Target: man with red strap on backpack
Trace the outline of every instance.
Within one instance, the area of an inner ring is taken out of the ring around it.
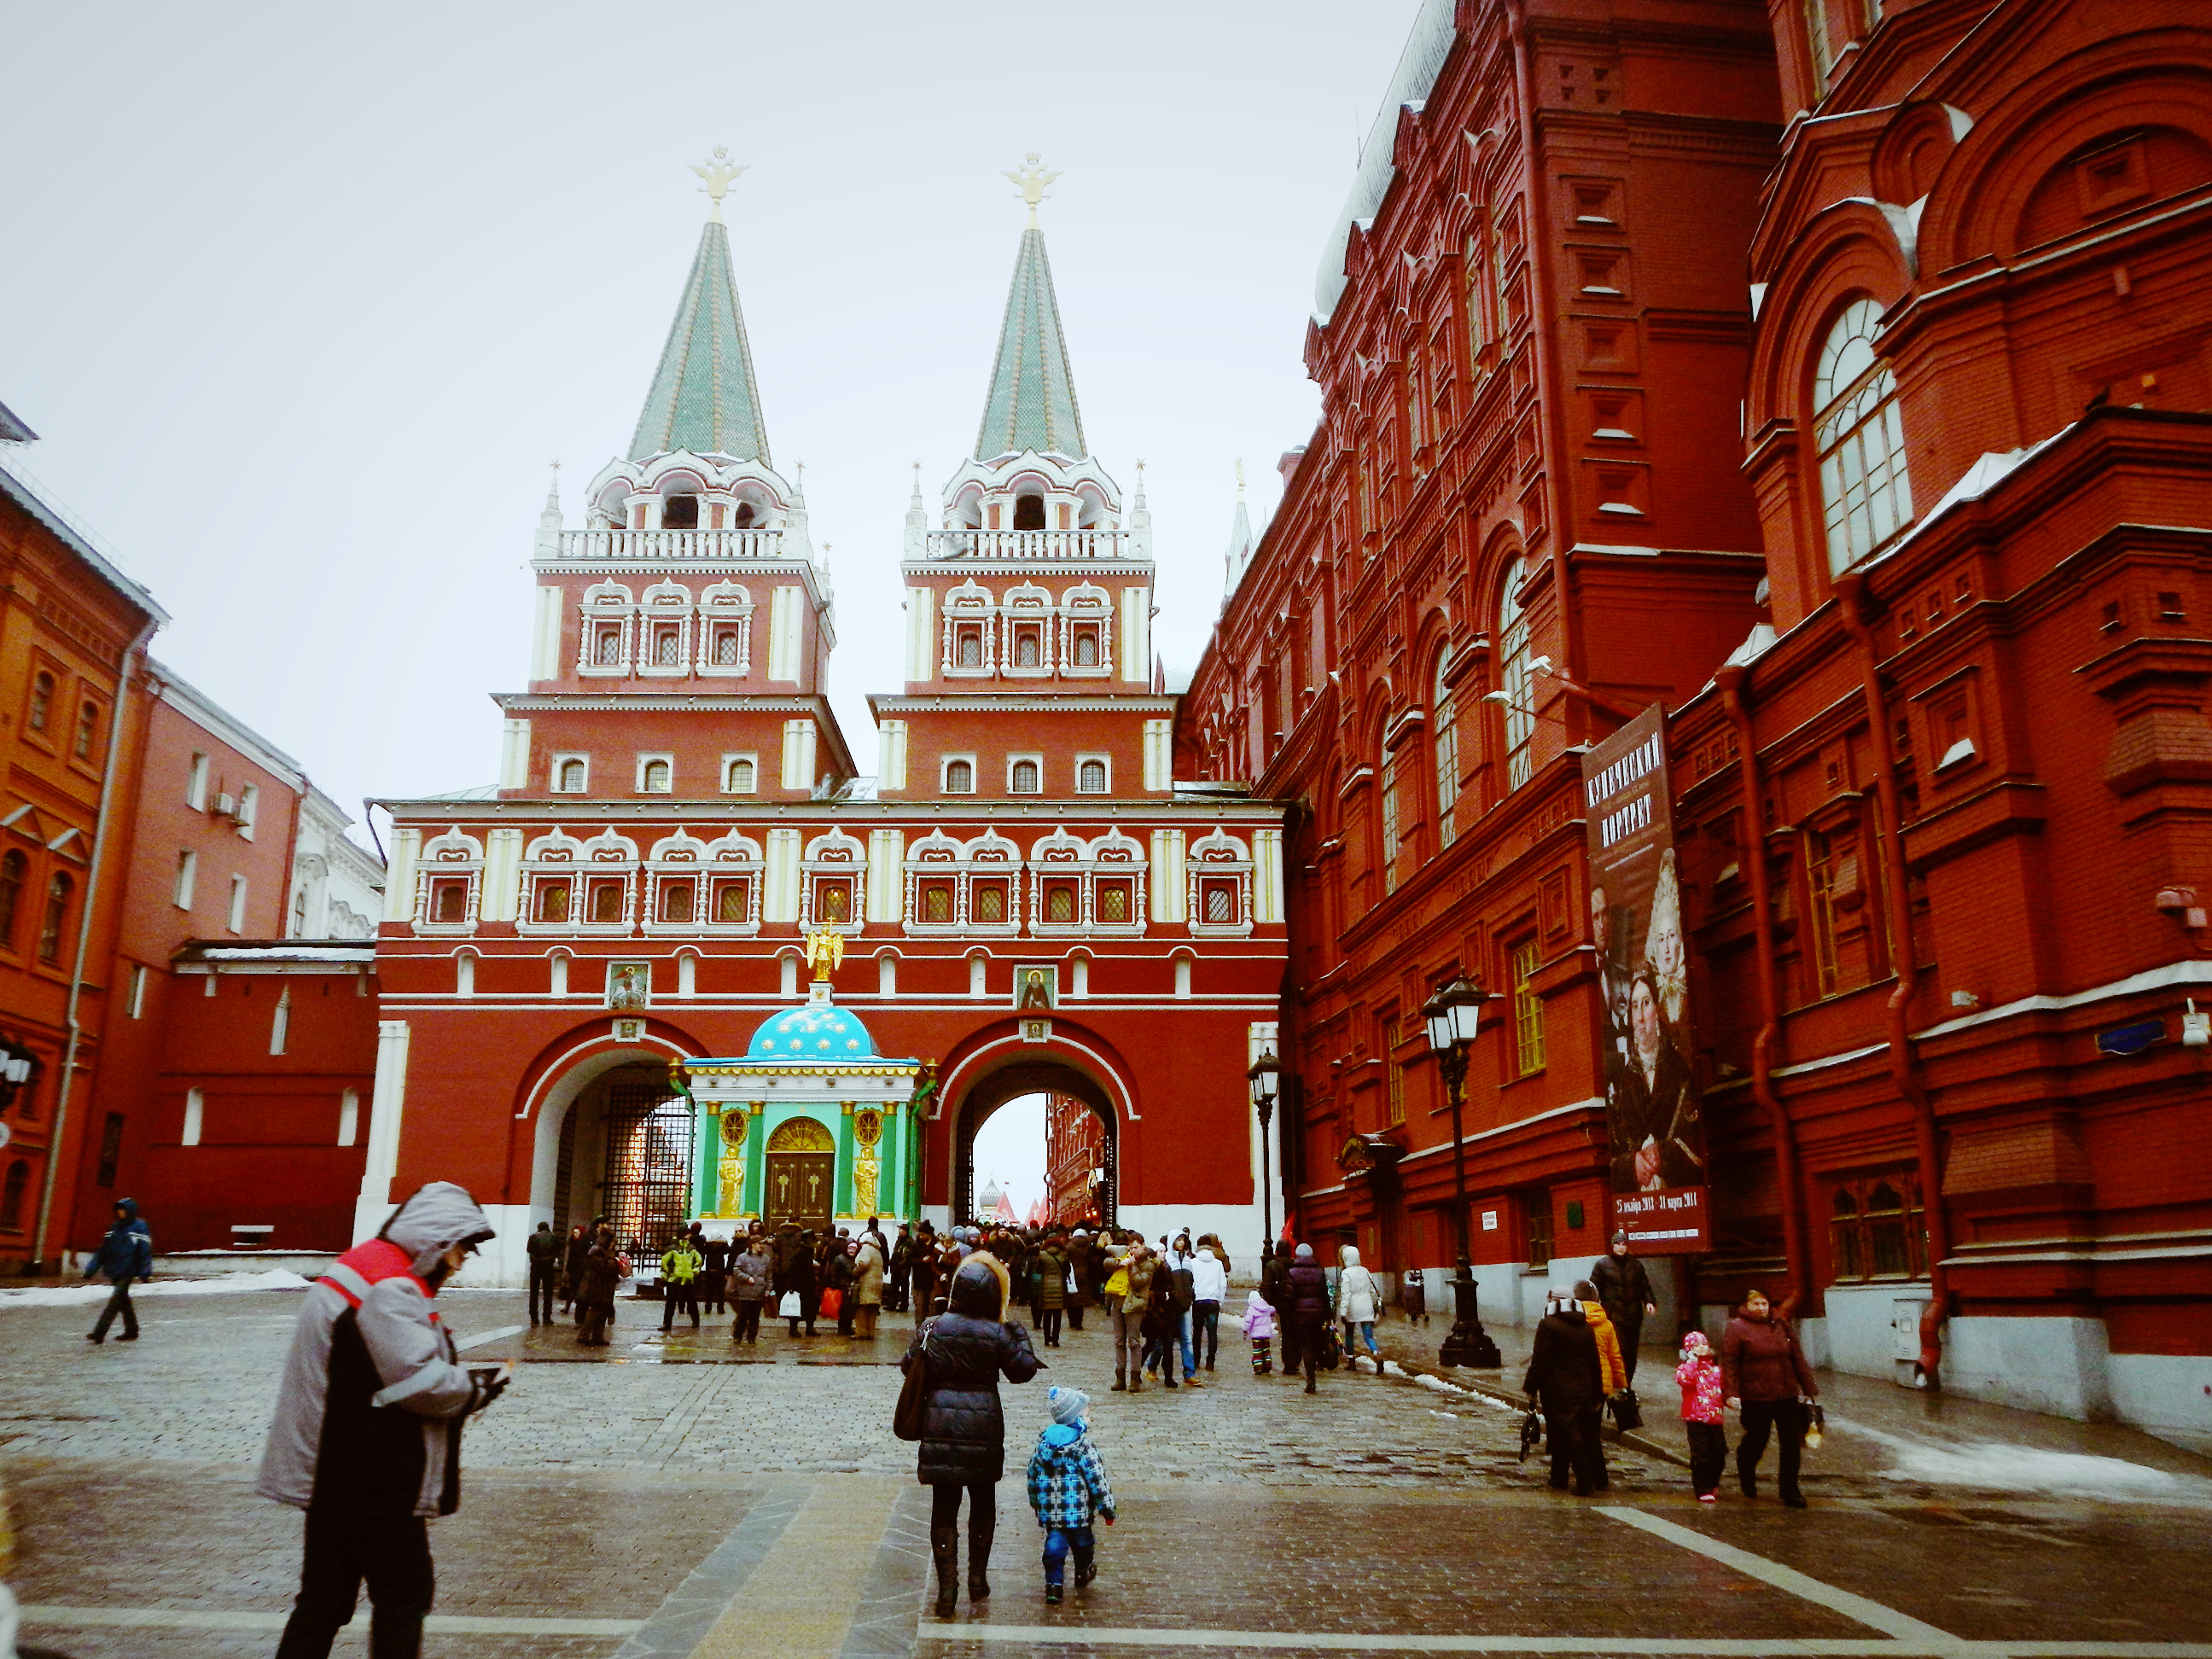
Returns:
[[[256,1490],[263,1496],[306,1510],[301,1586],[276,1659],[325,1659],[337,1632],[349,1622],[364,1578],[372,1606],[371,1659],[415,1659],[434,1589],[426,1522],[459,1507],[460,1425],[506,1388],[503,1373],[465,1370],[432,1301],[448,1276],[494,1231],[466,1190],[452,1182],[431,1182],[406,1199],[375,1237],[349,1249],[309,1291],[297,1321]]]

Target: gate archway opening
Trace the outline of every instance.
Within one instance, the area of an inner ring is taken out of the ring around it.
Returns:
[[[603,1216],[622,1245],[637,1244],[655,1251],[687,1224],[692,1211],[697,1125],[692,1103],[673,1090],[665,1061],[621,1064],[591,1079],[577,1093],[561,1124],[552,1184],[552,1219],[556,1231],[564,1236],[569,1226]]]
[[[1115,1109],[1106,1092],[1093,1078],[1064,1063],[1040,1060],[1012,1064],[988,1073],[968,1086],[955,1106],[951,1212],[955,1224],[980,1222],[975,1149],[976,1133],[999,1109],[1024,1097],[1046,1096],[1048,1143],[1045,1166],[1045,1206],[1048,1219],[1091,1226],[1117,1224],[1119,1187],[1119,1133]]]

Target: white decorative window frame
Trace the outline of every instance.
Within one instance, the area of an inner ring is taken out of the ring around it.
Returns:
[[[1111,754],[1094,752],[1079,752],[1073,758],[1073,782],[1075,793],[1081,794],[1111,795],[1113,765]],[[1105,787],[1099,790],[1085,790],[1082,786],[1083,770],[1085,765],[1095,763],[1103,766],[1105,771]]]
[[[1147,864],[1143,844],[1115,829],[1088,843],[1061,828],[1032,845],[1030,861],[1029,927],[1038,937],[1137,937],[1145,933]],[[1097,880],[1101,876],[1131,879],[1131,905],[1128,919],[1121,922],[1102,921],[1097,915]],[[1078,885],[1077,918],[1072,922],[1053,922],[1047,918],[1045,905],[1047,883],[1072,878]]]
[[[725,753],[720,759],[721,793],[751,795],[759,793],[760,765],[758,753],[754,751]],[[750,787],[743,789],[733,788],[731,780],[734,767],[740,763],[748,763],[751,769],[752,781]]]
[[[988,590],[970,580],[949,591],[945,597],[942,612],[941,674],[947,678],[994,677],[997,672],[999,635],[996,605]],[[963,624],[981,628],[981,662],[975,665],[961,665],[957,662],[958,629]]]
[[[1022,930],[1024,861],[1018,846],[995,830],[988,830],[964,844],[939,830],[913,844],[903,864],[905,878],[904,931],[912,937],[969,936],[1016,937]],[[973,880],[979,875],[994,880],[1005,877],[1007,885],[1006,917],[999,923],[972,921]],[[924,879],[950,878],[953,890],[952,919],[945,923],[921,921],[920,890]]]
[[[584,912],[590,908],[590,884],[592,879],[617,877],[622,880],[623,896],[623,914],[619,922],[592,921],[586,916],[573,916],[567,931],[579,936],[615,937],[629,935],[635,931],[639,884],[634,878],[641,863],[635,842],[608,828],[582,844],[577,859],[580,878],[578,899]]]
[[[710,902],[710,891],[706,877],[708,844],[680,829],[649,848],[645,865],[646,887],[640,930],[647,935],[669,937],[696,937],[704,931],[699,919]],[[663,889],[672,881],[690,881],[694,886],[693,919],[687,922],[661,921]]]
[[[706,588],[700,597],[697,673],[705,678],[740,678],[750,674],[753,604],[746,589],[734,581],[723,581]],[[715,639],[723,627],[735,627],[737,645],[735,665],[721,663],[716,659]]]
[[[572,751],[559,751],[550,756],[548,775],[549,792],[581,795],[589,793],[591,759],[588,753]],[[584,769],[582,787],[574,790],[564,790],[560,784],[562,769],[570,763],[580,763]]]
[[[800,911],[798,926],[801,933],[816,931],[833,931],[850,938],[864,932],[866,896],[867,861],[866,847],[861,842],[841,830],[833,830],[805,844],[800,862]],[[817,884],[823,878],[849,878],[852,884],[849,919],[842,922],[818,921],[814,914]]]
[[[1218,829],[1191,843],[1186,853],[1188,930],[1194,936],[1247,937],[1253,930],[1253,861],[1248,844]],[[1204,921],[1202,898],[1205,881],[1232,878],[1237,884],[1237,920],[1229,923],[1213,923]]]
[[[577,933],[575,918],[586,896],[579,876],[585,855],[585,843],[559,829],[527,843],[520,868],[521,894],[515,927],[520,936],[565,936]],[[555,879],[568,880],[572,888],[568,919],[555,921],[535,921],[540,884]]]
[[[482,842],[453,826],[446,833],[424,842],[419,858],[414,911],[416,933],[428,936],[467,936],[476,932],[481,904],[484,851]],[[463,921],[441,922],[431,920],[432,900],[438,881],[464,878],[467,884]]]
[[[577,672],[580,677],[629,678],[636,645],[636,604],[628,586],[610,581],[587,588],[580,606],[580,623]],[[621,648],[619,660],[614,665],[600,665],[597,659],[597,640],[601,623],[616,625],[620,630]]]
[[[674,757],[672,751],[647,751],[636,755],[634,778],[634,793],[638,794],[673,795],[675,791]],[[648,790],[645,785],[647,769],[655,763],[664,763],[668,767],[670,787],[665,790]]]
[[[680,583],[665,581],[647,588],[639,605],[636,648],[636,673],[639,678],[685,678],[691,672],[694,609],[690,592]],[[675,629],[674,662],[663,664],[657,646],[659,634],[663,626]]]
[[[756,935],[760,928],[766,863],[759,843],[740,831],[732,830],[708,846],[703,857],[707,904],[705,917],[697,931],[702,934],[734,937]],[[717,914],[713,884],[717,878],[743,877],[749,884],[748,916],[743,922],[726,922],[714,919]]]
[[[1109,679],[1114,675],[1113,602],[1106,591],[1087,582],[1069,589],[1063,597],[1059,620],[1060,675],[1065,678]],[[1076,661],[1075,641],[1077,626],[1097,625],[1098,636],[1098,661],[1093,665],[1080,665]]]
[[[1005,779],[1006,793],[1010,796],[1042,797],[1047,793],[1045,777],[1045,759],[1042,751],[1022,751],[1006,756]],[[1036,768],[1037,787],[1035,790],[1017,790],[1014,781],[1016,769],[1023,763],[1033,764]]]
[[[977,756],[973,751],[940,755],[939,794],[972,796],[979,793],[975,786],[977,776]],[[951,766],[956,763],[965,763],[969,769],[970,787],[964,791],[955,791],[950,788],[947,781]]]
[[[1037,679],[1050,678],[1054,672],[1056,638],[1056,610],[1049,591],[1030,583],[1009,590],[1000,608],[1005,675],[1008,678]],[[1033,625],[1036,631],[1039,662],[1032,666],[1018,665],[1018,629]]]

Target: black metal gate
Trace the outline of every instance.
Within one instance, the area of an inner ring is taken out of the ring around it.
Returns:
[[[696,1153],[694,1111],[689,1102],[660,1083],[617,1083],[607,1095],[605,1155],[601,1207],[623,1248],[635,1241],[656,1256],[690,1221]]]

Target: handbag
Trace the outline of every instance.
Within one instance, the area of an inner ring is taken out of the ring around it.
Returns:
[[[1340,1336],[1334,1323],[1322,1327],[1321,1340],[1317,1357],[1317,1364],[1321,1368],[1334,1370],[1340,1369],[1342,1362],[1342,1348]]]
[[[1624,1433],[1640,1428],[1643,1423],[1639,1403],[1633,1390],[1625,1388],[1611,1397],[1607,1403],[1619,1430]]]
[[[786,1291],[779,1302],[776,1316],[789,1319],[803,1317],[803,1306],[800,1294],[794,1290]]]
[[[913,1443],[922,1438],[927,1401],[931,1390],[927,1342],[934,1323],[933,1318],[922,1322],[894,1411],[892,1428],[896,1438]]]
[[[833,1286],[822,1293],[819,1311],[820,1316],[826,1319],[836,1319],[840,1316],[843,1304],[843,1291]]]

